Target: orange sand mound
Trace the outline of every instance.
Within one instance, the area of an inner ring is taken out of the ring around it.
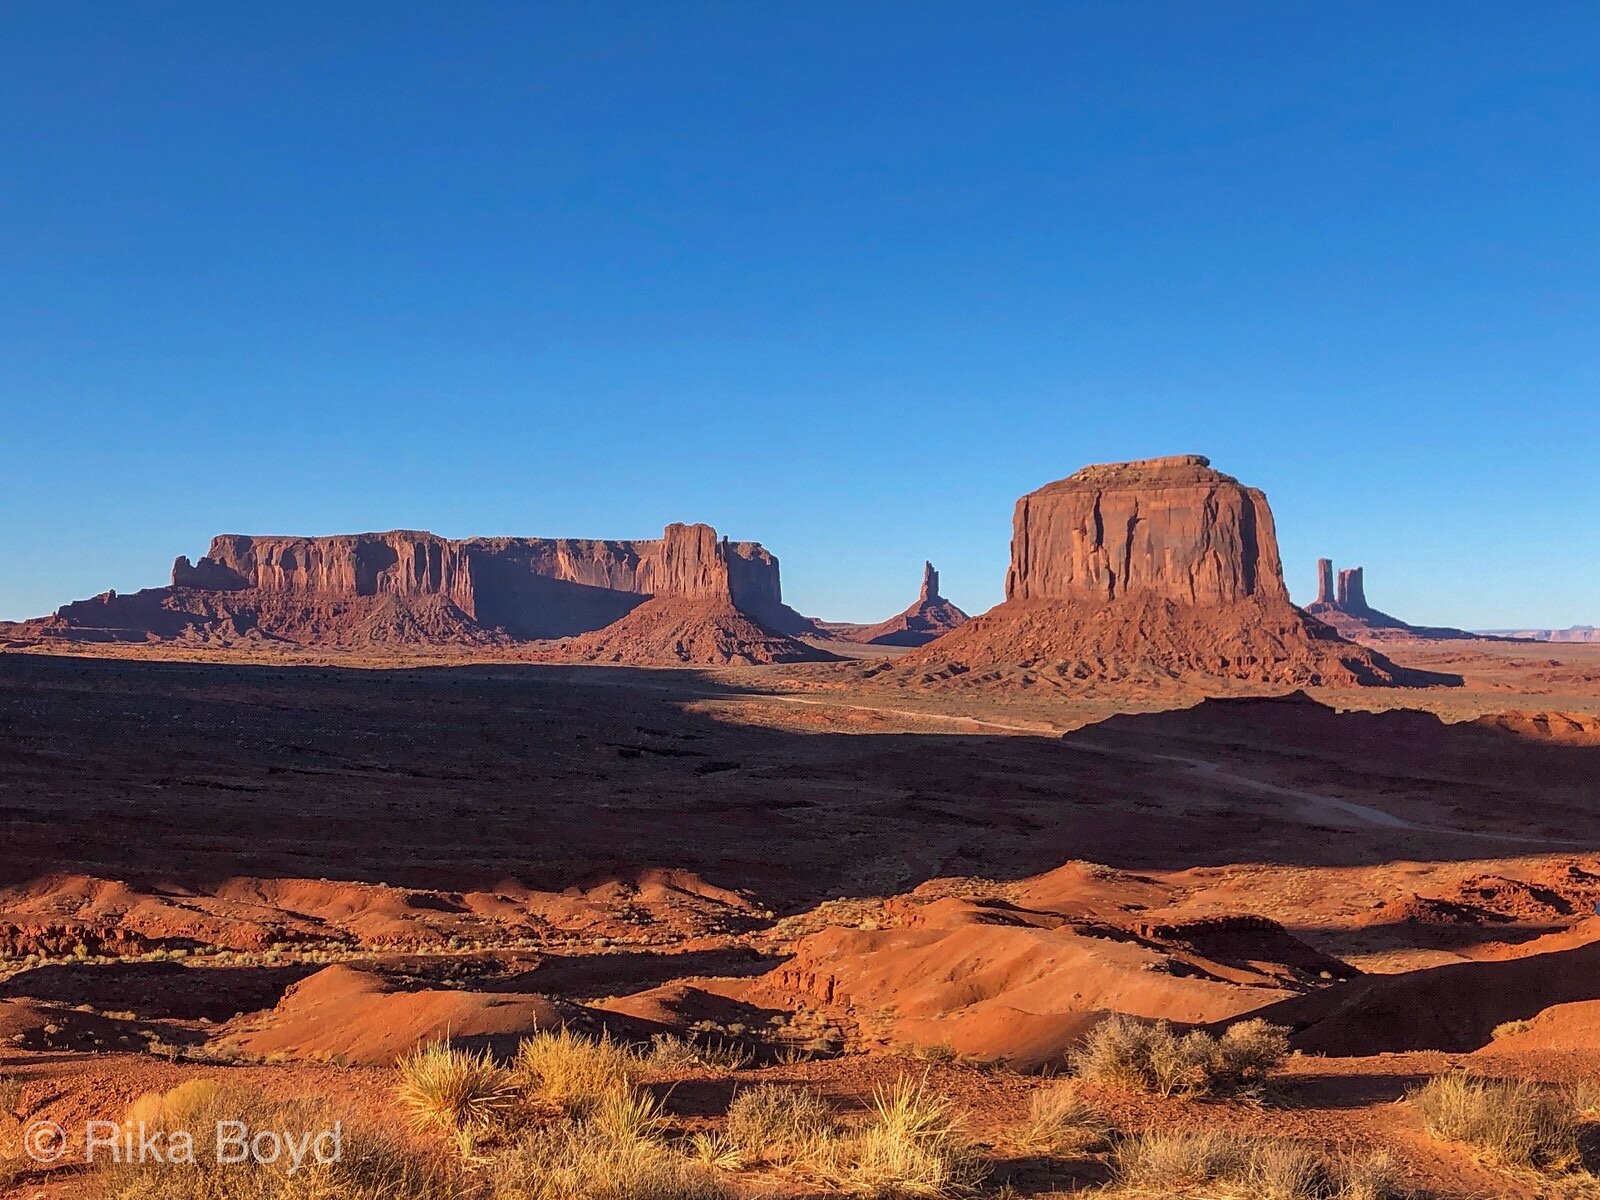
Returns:
[[[376,975],[346,966],[331,966],[290,987],[273,1011],[239,1020],[224,1042],[250,1054],[317,1060],[339,1059],[352,1064],[387,1065],[422,1042],[448,1033],[453,1040],[470,1046],[484,1044],[506,1053],[534,1030],[558,1026],[564,1018],[561,1009],[545,996],[522,993],[486,993],[444,989],[403,991]]]

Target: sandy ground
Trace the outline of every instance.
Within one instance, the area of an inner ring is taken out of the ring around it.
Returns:
[[[1399,662],[1463,675],[1463,688],[1332,691],[1291,698],[984,695],[874,686],[855,663],[695,671],[547,666],[441,658],[388,663],[120,651],[112,657],[0,654],[0,1071],[21,1081],[17,1116],[73,1124],[196,1073],[237,1073],[267,1089],[313,1089],[383,1113],[394,1055],[447,1026],[462,1039],[506,1050],[531,1027],[563,1021],[639,1039],[663,1030],[746,1042],[758,1060],[741,1078],[804,1075],[845,1102],[920,1059],[980,1129],[1005,1125],[1100,1012],[1123,1011],[1205,1025],[1260,1011],[1290,1026],[1302,1051],[1266,1103],[1164,1101],[1107,1092],[1098,1100],[1122,1129],[1219,1122],[1343,1145],[1390,1145],[1422,1185],[1441,1197],[1539,1194],[1428,1139],[1397,1099],[1416,1081],[1454,1065],[1568,1082],[1600,1069],[1599,1000],[1600,815],[1593,786],[1600,745],[1600,646],[1385,642]],[[999,1163],[994,1181],[1040,1195],[1101,1182],[1105,1167]],[[713,1124],[730,1082],[679,1079],[676,1121]],[[72,1157],[21,1176],[14,1194],[70,1194],[78,1181]],[[1508,1021],[1531,1021],[1529,1032],[1494,1038]]]

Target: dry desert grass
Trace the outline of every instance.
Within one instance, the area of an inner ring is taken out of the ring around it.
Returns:
[[[1581,1128],[1580,1101],[1574,1094],[1525,1081],[1476,1078],[1458,1072],[1432,1079],[1408,1095],[1409,1103],[1419,1112],[1428,1131],[1438,1138],[1465,1143],[1489,1162],[1503,1167],[1560,1172],[1580,1166],[1582,1159],[1579,1134]]]

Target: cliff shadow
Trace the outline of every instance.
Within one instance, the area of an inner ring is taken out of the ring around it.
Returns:
[[[826,709],[760,690],[760,678],[683,670],[483,664],[381,670],[0,655],[0,814],[8,834],[0,884],[11,888],[62,875],[119,880],[182,898],[242,877],[359,882],[454,893],[524,886],[554,893],[679,871],[786,913],[835,897],[893,895],[940,876],[1022,879],[1082,859],[1133,872],[1245,863],[1345,866],[1591,851],[1600,846],[1600,814],[1587,802],[1600,748],[1545,743],[1479,724],[1449,726],[1423,713],[1341,713],[1308,700],[1211,701],[1184,711],[1114,717],[1067,737],[885,731],[870,710]]]

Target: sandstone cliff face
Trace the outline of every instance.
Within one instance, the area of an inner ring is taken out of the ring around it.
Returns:
[[[1006,587],[1006,599],[1107,601],[1139,591],[1186,604],[1231,604],[1256,595],[1286,598],[1271,514],[1263,494],[1210,467],[1208,459],[1198,455],[1181,455],[1126,463],[1092,466],[1022,497],[1015,508],[1011,564]]]
[[[430,533],[406,530],[318,537],[219,535],[198,563],[181,556],[174,563],[171,587],[71,604],[21,632],[44,638],[135,641],[177,639],[213,644],[258,640],[341,647],[414,643],[475,646],[572,637],[607,628],[654,598],[701,606],[717,636],[690,637],[686,654],[704,651],[720,662],[723,647],[732,646],[731,659],[740,661],[738,630],[765,626],[762,638],[814,631],[814,626],[782,604],[778,560],[759,544],[724,540],[707,524],[671,524],[659,539],[633,541],[532,538],[446,539]],[[817,655],[809,647],[763,644],[752,649],[754,657]],[[674,629],[687,630],[693,620],[680,605],[673,614]],[[640,653],[652,653],[653,640],[642,638]]]
[[[1368,610],[1364,589],[1364,569],[1360,567],[1341,569],[1338,574],[1337,591],[1337,605],[1343,611],[1354,613],[1362,613]]]
[[[212,590],[254,589],[269,592],[299,591],[330,596],[370,596],[386,594],[405,596],[438,595],[452,600],[465,611],[472,612],[472,586],[470,568],[463,544],[415,530],[322,537],[254,537],[238,535],[218,535],[198,564],[191,565],[187,557],[179,557],[173,565],[173,586]]]

